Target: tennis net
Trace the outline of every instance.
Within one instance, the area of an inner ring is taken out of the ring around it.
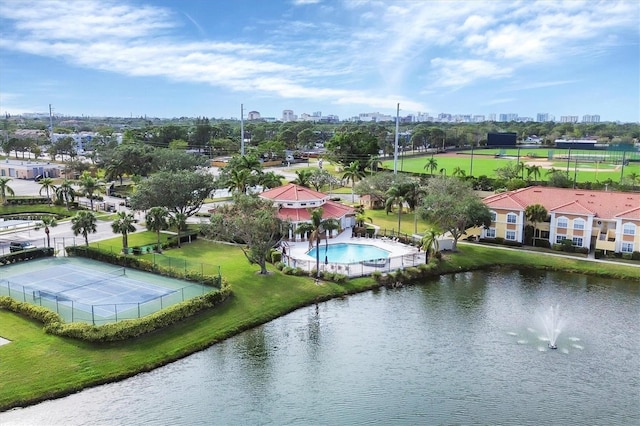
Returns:
[[[60,301],[67,300],[71,300],[63,296],[64,292],[74,291],[81,288],[101,283],[106,281],[113,280],[126,275],[126,268],[122,267],[105,272],[102,272],[98,278],[94,278],[92,277],[87,280],[84,280],[84,284],[62,290],[63,291],[56,292],[40,290],[33,290],[33,296],[34,300],[43,297],[50,299],[56,299]]]

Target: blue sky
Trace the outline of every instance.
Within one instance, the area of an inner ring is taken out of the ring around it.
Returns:
[[[292,109],[297,114],[319,111],[345,119],[361,112],[379,112],[394,115],[399,102],[402,116],[419,112],[465,114],[515,113],[535,118],[539,112],[561,115],[599,114],[602,120],[640,122],[640,1],[541,1],[297,0],[60,0],[0,0],[0,113],[45,112],[52,103],[55,113],[68,115],[184,117],[240,117],[240,105],[269,117],[281,118],[283,109]]]

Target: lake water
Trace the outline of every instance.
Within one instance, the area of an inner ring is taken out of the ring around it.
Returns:
[[[165,424],[265,425],[358,424],[396,425],[415,424],[577,424],[640,425],[640,284],[550,272],[491,271],[444,276],[421,285],[392,290],[381,289],[304,308],[162,368],[120,382],[89,389],[64,398],[0,414],[0,424],[102,425]],[[548,349],[540,319],[541,314],[556,304],[564,323],[555,350]]]

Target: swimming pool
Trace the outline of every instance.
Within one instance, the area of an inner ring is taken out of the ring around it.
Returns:
[[[355,263],[363,261],[381,259],[388,259],[390,252],[375,246],[366,244],[353,244],[345,243],[331,244],[326,247],[321,243],[319,248],[321,261],[326,258],[329,263]],[[312,248],[307,254],[315,259],[316,255],[316,248]]]

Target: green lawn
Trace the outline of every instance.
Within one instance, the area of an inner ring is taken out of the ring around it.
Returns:
[[[371,278],[354,279],[342,285],[327,283],[318,286],[309,278],[284,275],[270,268],[272,275],[262,276],[256,274],[257,266],[249,266],[240,249],[234,246],[198,240],[179,249],[168,250],[167,256],[222,265],[222,275],[232,285],[233,295],[225,304],[155,333],[131,341],[106,344],[92,344],[45,334],[40,323],[0,309],[0,335],[10,340],[9,344],[0,347],[0,411],[16,406],[66,394],[87,386],[109,382],[151,369],[199,350],[248,328],[264,323],[300,307],[322,300],[377,287]],[[498,264],[543,267],[629,278],[640,280],[637,268],[540,255],[524,251],[508,250],[463,244],[458,253],[445,255],[438,269],[442,273],[473,269]]]

